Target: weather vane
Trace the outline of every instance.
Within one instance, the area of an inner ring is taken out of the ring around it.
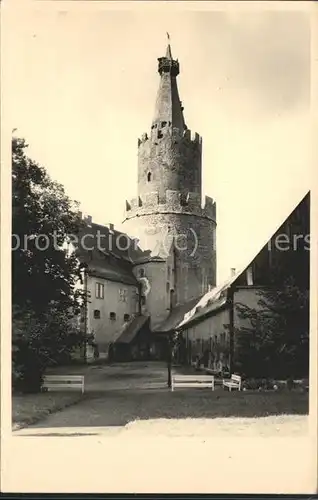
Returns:
[[[170,36],[168,32],[166,32],[168,41],[170,41]]]

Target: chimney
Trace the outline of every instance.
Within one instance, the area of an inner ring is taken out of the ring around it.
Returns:
[[[109,229],[109,232],[112,236],[114,233],[114,224],[110,223],[105,226]]]
[[[236,268],[231,268],[231,277],[233,277],[234,276],[236,272]]]
[[[92,223],[92,216],[88,215],[84,218],[84,219],[88,227],[91,227]]]

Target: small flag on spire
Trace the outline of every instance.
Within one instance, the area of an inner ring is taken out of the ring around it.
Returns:
[[[168,41],[170,41],[170,36],[168,32],[167,33],[166,32]]]

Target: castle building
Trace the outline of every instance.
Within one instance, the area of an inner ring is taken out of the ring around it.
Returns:
[[[202,367],[216,373],[229,370],[232,374],[237,368],[237,360],[239,347],[236,332],[241,328],[251,327],[250,319],[243,317],[239,312],[242,305],[257,311],[264,308],[260,303],[261,293],[268,289],[280,290],[283,284],[292,277],[294,283],[303,291],[309,291],[310,257],[310,191],[304,197],[261,249],[250,263],[238,272],[234,272],[230,278],[207,293],[195,304],[191,310],[187,310],[178,325],[169,323],[163,326],[166,333],[172,333],[172,330],[181,332],[183,342],[182,362],[195,364],[199,360]],[[305,356],[304,361],[305,367],[307,362]],[[306,324],[301,326],[306,330]],[[309,324],[309,313],[307,329]]]
[[[202,198],[202,139],[197,133],[192,134],[186,125],[178,90],[177,79],[179,72],[179,62],[172,57],[170,42],[167,47],[165,56],[158,59],[158,71],[160,79],[153,118],[149,134],[145,133],[138,141],[138,169],[137,196],[126,203],[125,219],[123,225],[125,232],[138,238],[140,247],[149,250],[149,257],[140,265],[136,265],[134,269],[137,278],[140,271],[148,280],[150,285],[144,310],[151,316],[151,328],[157,327],[167,316],[171,310],[200,296],[216,285],[216,257],[215,242],[216,220],[216,203],[209,197]]]
[[[89,217],[84,225],[83,235],[90,238],[90,250],[83,246],[77,251],[85,268],[85,286],[89,296],[82,320],[87,331],[93,333],[100,352],[107,353],[110,347],[127,352],[127,344],[135,344],[133,352],[149,353],[151,342],[151,332],[160,330],[160,325],[178,310],[184,311],[192,307],[194,302],[216,285],[216,251],[215,247],[216,217],[216,205],[212,198],[205,196],[202,200],[202,139],[197,133],[192,134],[185,123],[182,104],[179,97],[177,82],[179,71],[179,62],[172,57],[171,47],[169,42],[164,56],[158,59],[159,86],[150,131],[138,140],[138,161],[137,196],[130,201],[126,201],[125,218],[123,222],[124,233],[109,227],[97,225]],[[102,234],[103,246],[99,245]]]
[[[93,335],[100,354],[118,360],[159,358],[165,355],[165,339],[178,331],[183,343],[182,361],[192,363],[198,359],[213,372],[235,367],[236,346],[234,331],[243,323],[237,312],[237,303],[257,309],[259,291],[267,287],[280,287],[292,270],[299,286],[309,289],[309,253],[301,235],[309,236],[309,193],[304,198],[253,260],[246,267],[223,284],[216,286],[216,205],[212,198],[202,195],[202,139],[197,133],[192,134],[186,125],[176,79],[180,69],[178,60],[173,59],[169,42],[164,56],[158,59],[159,87],[149,133],[144,133],[138,141],[137,194],[131,201],[126,201],[123,231],[114,228],[112,224],[105,226],[94,223],[89,216],[84,221],[78,254],[84,270],[83,282],[87,298],[82,316],[82,324],[85,332]],[[276,238],[283,236],[297,244],[296,252],[293,245],[288,253],[275,246]]]

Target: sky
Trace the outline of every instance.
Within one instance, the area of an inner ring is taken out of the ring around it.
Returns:
[[[203,136],[203,193],[213,197],[217,204],[217,262],[219,283],[228,277],[231,268],[239,269],[250,261],[310,188],[312,173],[310,157],[310,18],[305,9],[276,9],[275,2],[263,3],[263,9],[245,8],[243,12],[238,1],[229,8],[211,3],[181,4],[152,2],[152,6],[98,2],[57,2],[26,2],[25,7],[7,9],[2,14],[6,29],[3,92],[7,121],[29,144],[28,154],[47,169],[52,178],[63,184],[68,195],[81,203],[83,212],[92,216],[93,221],[104,224],[113,223],[119,228],[124,216],[125,200],[135,196],[137,187],[137,138],[150,130],[159,80],[157,58],[165,54],[166,32],[170,33],[173,57],[180,61],[179,89],[187,127]]]

